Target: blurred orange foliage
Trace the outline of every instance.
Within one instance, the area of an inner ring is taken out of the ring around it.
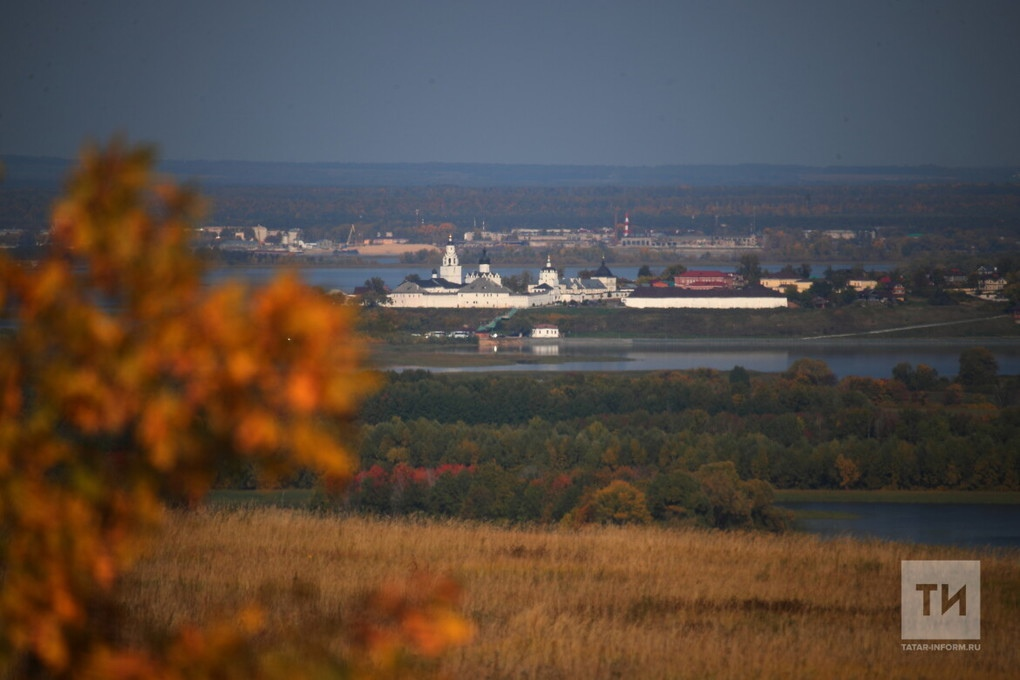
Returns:
[[[159,650],[122,649],[107,610],[116,581],[140,557],[160,524],[168,498],[195,502],[207,492],[219,465],[233,461],[252,462],[270,479],[309,467],[334,487],[351,477],[356,461],[344,443],[360,400],[374,388],[375,378],[361,368],[364,347],[355,336],[353,312],[285,274],[258,291],[233,283],[209,290],[187,239],[202,206],[196,192],[154,177],[152,151],[115,141],[106,150],[87,149],[52,217],[52,249],[44,260],[29,264],[0,259],[0,312],[7,329],[0,338],[0,677],[246,677],[294,674],[260,661],[246,641],[259,630],[259,610],[244,611],[230,626],[185,630]],[[442,636],[450,637],[447,608],[427,611]],[[432,654],[438,647],[419,634],[421,651]]]

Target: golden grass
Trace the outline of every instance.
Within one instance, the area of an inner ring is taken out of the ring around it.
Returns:
[[[173,624],[209,618],[261,599],[269,610],[269,633],[331,636],[359,595],[382,581],[422,571],[453,575],[464,587],[463,609],[478,627],[474,642],[443,657],[440,670],[454,678],[821,678],[1014,677],[1020,667],[1020,564],[1017,551],[991,552],[840,539],[827,542],[805,534],[775,535],[650,528],[510,529],[472,523],[317,516],[292,510],[256,509],[239,511],[207,511],[175,515],[154,553],[126,582],[122,598],[130,618],[125,624],[135,637],[156,636]],[[900,647],[900,561],[904,559],[981,559],[982,572],[982,636],[980,652],[907,652]]]

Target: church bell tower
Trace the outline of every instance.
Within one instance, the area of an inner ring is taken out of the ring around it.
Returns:
[[[459,285],[463,284],[463,276],[462,269],[451,235],[446,246],[441,268],[440,269],[439,276],[449,282]]]

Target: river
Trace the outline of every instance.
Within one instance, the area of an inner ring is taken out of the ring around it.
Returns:
[[[953,377],[958,373],[960,352],[977,344],[986,345],[996,358],[1001,375],[1020,375],[1020,344],[1013,340],[991,339],[978,343],[971,339],[959,339],[932,341],[882,339],[825,341],[736,339],[662,340],[616,340],[562,339],[557,342],[528,343],[518,350],[506,352],[507,362],[498,365],[441,367],[405,365],[397,369],[426,368],[435,372],[523,371],[650,371],[706,368],[727,371],[738,365],[753,371],[783,372],[799,359],[808,358],[823,360],[838,378],[853,376],[889,378],[895,365],[905,362],[915,366],[922,363],[934,368],[942,377]],[[478,354],[478,348],[472,346],[446,350],[450,353]]]
[[[349,293],[373,277],[381,278],[390,288],[395,288],[408,276],[413,274],[423,279],[430,278],[434,269],[438,270],[438,265],[400,265],[394,261],[381,264],[352,267],[304,267],[295,269],[306,283],[329,290],[337,289]],[[217,282],[230,278],[236,278],[256,284],[265,283],[283,270],[280,266],[247,266],[217,267],[208,271],[207,280]],[[519,275],[527,271],[537,283],[540,267],[510,266],[498,269],[502,276]],[[637,279],[638,266],[611,268],[618,278]],[[566,267],[563,272],[565,277],[576,277],[579,271],[597,268],[597,263],[590,267]],[[711,266],[712,270],[733,271],[733,266]],[[471,266],[465,266],[465,271],[471,270]]]
[[[896,542],[973,547],[1020,548],[1020,505],[996,504],[928,503],[796,502],[779,504],[792,510],[841,515],[840,519],[803,519],[798,521],[798,529],[826,537],[849,536],[860,538],[874,538]]]
[[[438,270],[438,264],[426,265],[414,265],[400,264],[397,258],[379,258],[376,263],[359,266],[318,266],[302,267],[295,269],[309,285],[318,286],[328,290],[336,289],[349,293],[369,279],[375,277],[381,278],[390,288],[396,287],[409,275],[416,275],[423,279],[430,278],[433,270]],[[233,277],[256,283],[264,283],[281,271],[281,266],[245,266],[215,267],[208,272],[207,280],[214,282]],[[520,275],[525,272],[529,273],[533,281],[537,281],[541,267],[516,265],[494,266],[494,270],[504,276]],[[637,280],[640,265],[610,266],[611,271],[620,279]],[[705,269],[726,272],[734,272],[738,265],[726,262],[689,264],[688,269]],[[579,266],[574,265],[562,267],[563,277],[575,278],[580,271],[596,269],[600,264],[596,262],[589,265]],[[835,263],[822,265],[812,265],[812,271],[819,272],[830,266],[835,270],[853,267],[851,263]],[[864,268],[881,270],[894,268],[892,263],[868,263]],[[777,271],[784,265],[764,263],[763,268]],[[655,265],[650,268],[658,273],[665,266]],[[466,271],[471,270],[471,263],[463,263]]]

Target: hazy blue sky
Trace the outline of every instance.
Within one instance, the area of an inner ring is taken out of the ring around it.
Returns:
[[[279,1],[15,0],[0,11],[0,153],[73,157],[86,139],[104,140],[118,130],[134,141],[155,141],[164,158],[360,162],[464,162],[644,165],[714,163],[1020,165],[1020,0],[451,0]]]

